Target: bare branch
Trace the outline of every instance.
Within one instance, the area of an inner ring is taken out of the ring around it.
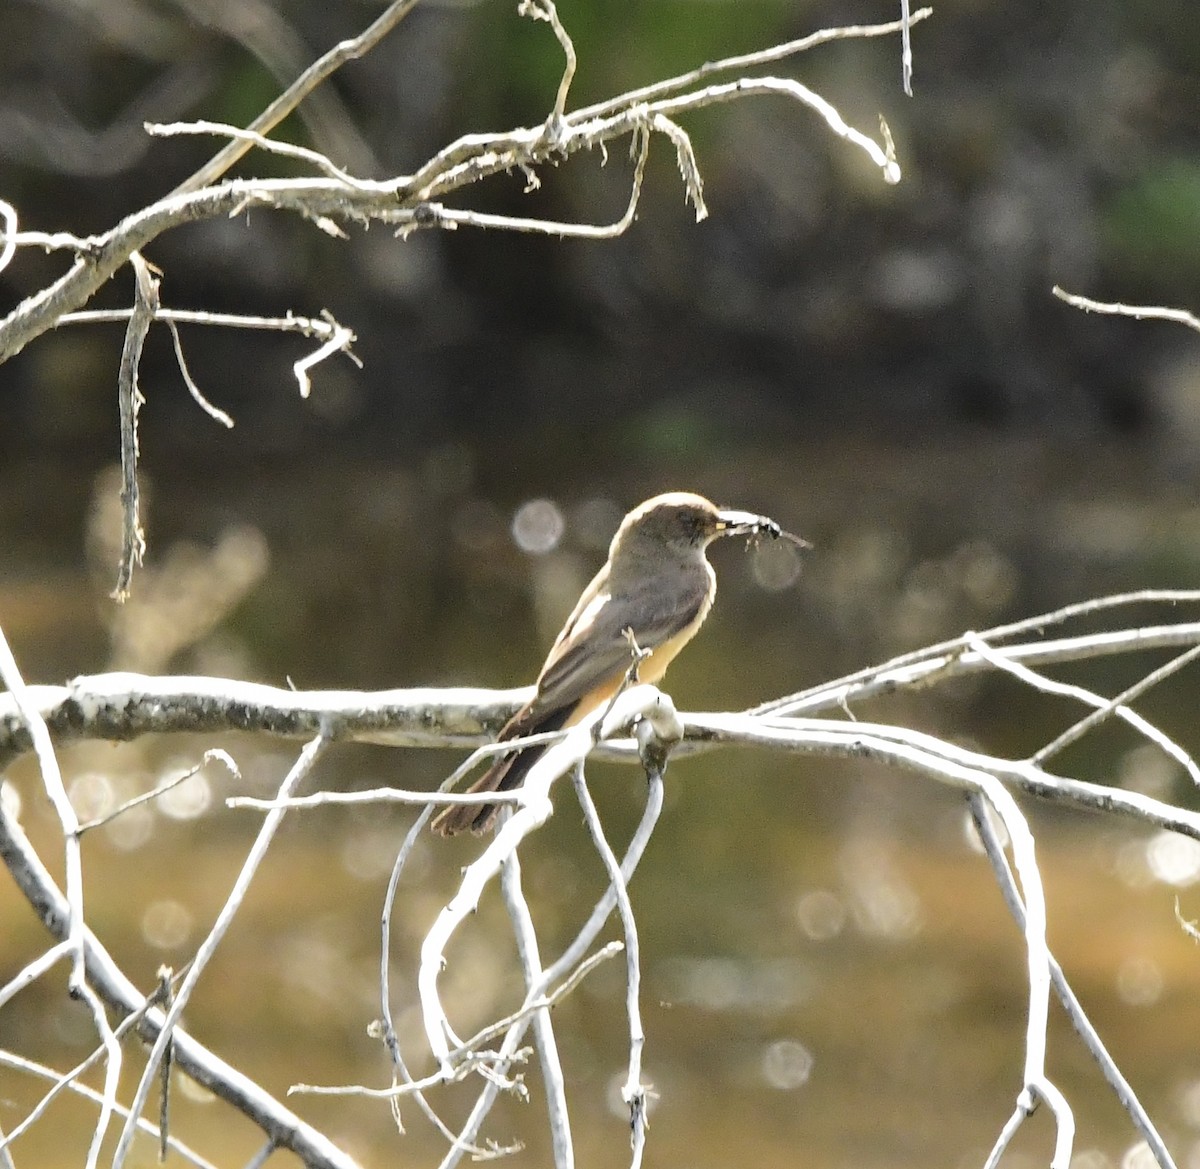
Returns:
[[[293,1150],[302,1161],[316,1169],[358,1169],[355,1161],[246,1077],[201,1045],[185,1031],[176,1027],[173,1040],[174,1057],[181,1070],[241,1111],[253,1122],[259,1125],[277,1147]],[[0,859],[53,937],[67,938],[71,907],[5,805],[0,800]],[[84,937],[88,979],[105,1001],[124,1015],[137,1014],[145,1008],[146,997],[129,981],[94,935],[85,926]],[[139,1016],[137,1027],[143,1038],[153,1039],[161,1027],[162,1013],[153,1009]]]
[[[360,180],[338,167],[325,155],[318,151],[295,144],[271,139],[253,130],[243,129],[223,123],[200,120],[199,121],[167,124],[147,123],[145,127],[147,134],[157,137],[212,135],[224,136],[268,152],[310,163],[327,176],[354,188],[361,188]]]
[[[543,824],[554,811],[548,795],[552,783],[583,760],[594,746],[593,722],[602,721],[601,738],[611,735],[634,719],[646,715],[666,697],[650,686],[640,685],[624,693],[611,712],[598,711],[571,727],[562,741],[549,747],[533,765],[518,791],[522,798],[517,808],[501,826],[480,857],[465,870],[459,890],[446,905],[422,942],[420,968],[417,979],[427,1044],[446,1078],[452,1077],[451,1047],[461,1047],[441,1004],[436,984],[444,964],[445,947],[456,930],[475,908],[486,885],[499,871],[506,857],[531,833]]]
[[[551,1142],[556,1169],[574,1169],[574,1153],[566,1096],[565,1079],[549,1007],[530,1012],[545,1089]],[[531,911],[522,889],[519,855],[514,849],[503,862],[500,885],[502,894],[512,925],[527,990],[537,986],[543,974],[536,928]]]
[[[138,370],[146,336],[158,306],[158,280],[152,276],[147,262],[135,251],[129,256],[135,277],[134,306],[130,316],[122,354],[118,383],[123,484],[121,496],[124,512],[123,544],[113,598],[122,602],[127,599],[134,567],[141,564],[145,550],[145,541],[140,522],[137,474],[138,454],[137,417],[144,400],[138,385]]]
[[[1106,699],[1080,686],[1058,682],[993,652],[982,640],[976,638],[971,641],[972,649],[1001,670],[1044,692],[1069,696],[1095,707],[1092,713],[1032,755],[1029,760],[1038,766],[1108,717],[1117,716],[1142,734],[1187,770],[1195,783],[1200,784],[1200,768],[1187,752],[1164,733],[1125,704],[1149,687],[1140,683],[1113,699]],[[1176,671],[1200,653],[1200,646],[1196,646],[1154,673],[1156,682]]]
[[[649,102],[669,94],[694,86],[719,73],[741,72],[785,59],[818,46],[842,39],[866,39],[904,32],[905,22],[901,20],[870,25],[857,25],[827,28],[786,43],[749,53],[732,56],[709,62],[691,71],[628,92],[620,96],[573,111],[574,118],[593,118],[611,114],[627,103]],[[924,7],[911,15],[908,25],[914,25],[934,15],[932,7]]]
[[[174,324],[184,324],[298,333],[303,336],[326,341],[343,328],[326,313],[320,318],[303,317],[290,314],[284,317],[264,317],[253,315],[164,308],[160,307],[154,315],[154,320]],[[63,314],[57,321],[56,325],[121,322],[130,320],[133,309],[113,309],[109,310],[85,310]]]
[[[29,686],[29,699],[59,741],[92,738],[130,740],[152,732],[208,732],[231,729],[256,730],[284,738],[311,739],[326,722],[342,738],[395,746],[476,746],[499,727],[530,693],[528,688],[505,691],[465,688],[392,690],[370,694],[359,691],[297,691],[223,679],[154,677],[136,674],[117,673],[77,679],[67,686]],[[11,695],[0,693],[0,761],[6,761],[30,749],[31,739]]]
[[[546,968],[537,987],[528,990],[522,1009],[506,1035],[493,1065],[503,1069],[503,1061],[512,1058],[523,1038],[527,1024],[527,1010],[546,989],[562,978],[569,982],[584,962],[584,957],[615,908],[617,895],[614,887],[610,884],[573,940],[556,961]],[[661,776],[652,774],[644,813],[626,851],[621,867],[622,878],[627,883],[631,880],[648,844],[662,811],[664,792]],[[457,1140],[444,1159],[440,1169],[452,1169],[470,1147],[466,1142],[473,1139],[498,1095],[499,1089],[495,1083],[489,1081],[477,1100]],[[455,1052],[453,1056],[457,1059],[461,1053]]]
[[[52,1081],[57,1085],[64,1082],[67,1089],[93,1103],[100,1103],[103,1098],[101,1093],[75,1079],[68,1079],[55,1070],[37,1062],[0,1049],[0,1065],[25,1074]],[[178,1139],[167,1136],[167,1147],[198,1169],[218,1169],[213,1164]],[[152,1123],[142,1118],[138,1123],[139,1131],[156,1138],[161,1137],[160,1130]],[[8,1154],[7,1144],[0,1144],[0,1164],[5,1164],[11,1169],[11,1161],[4,1161]],[[128,1111],[118,1104],[116,1108],[117,1115],[126,1116]],[[11,1141],[16,1134],[15,1130],[7,1139]]]
[[[1138,320],[1155,319],[1183,324],[1200,332],[1200,318],[1189,311],[1158,306],[1133,306],[1120,303],[1108,303],[1096,301],[1076,294],[1070,294],[1057,285],[1052,288],[1053,295],[1064,302],[1087,312],[1127,316]]]
[[[636,920],[620,865],[606,837],[597,810],[588,790],[582,762],[575,769],[573,775],[574,786],[593,845],[597,849],[609,878],[625,939],[626,961],[626,1009],[629,1031],[629,1054],[627,1075],[622,1091],[622,1097],[629,1110],[634,1153],[633,1162],[635,1167],[640,1164],[645,1144],[645,1137],[648,1085],[642,1083],[642,1060],[645,1038],[640,1009],[641,970],[640,951]]]
[[[902,68],[903,89],[907,96],[912,96],[913,56],[911,42],[911,26],[914,21],[910,13],[910,5],[909,0],[901,0]]]
[[[544,21],[550,24],[551,28],[563,51],[565,60],[564,71],[556,95],[549,123],[553,129],[561,125],[571,84],[577,67],[577,58],[573,43],[560,20],[553,0],[521,0],[518,9],[518,13],[536,21]]]
[[[415,0],[400,0],[360,37],[341,44],[318,63],[214,160],[167,197],[130,216],[105,234],[77,241],[76,260],[65,274],[17,306],[0,325],[0,357],[12,356],[66,313],[78,310],[136,252],[165,230],[193,220],[265,207],[299,212],[321,227],[339,221],[362,222],[374,220],[418,227],[439,225],[422,222],[417,209],[465,186],[504,171],[523,170],[530,174],[536,166],[632,133],[659,116],[673,123],[680,114],[720,102],[769,93],[786,95],[813,108],[836,134],[865,151],[889,182],[899,181],[900,169],[885,129],[881,145],[847,125],[832,105],[796,81],[778,78],[747,78],[678,93],[684,85],[741,60],[769,60],[825,40],[854,35],[871,36],[898,29],[900,24],[836,30],[759,55],[727,59],[665,84],[634,91],[605,103],[551,119],[541,127],[516,129],[504,134],[467,134],[440,151],[414,174],[379,182],[328,177],[345,172],[328,162],[325,177],[299,180],[233,180],[209,187],[251,144],[265,146],[267,133],[301,96],[342,62],[367,50],[410,9]],[[689,154],[680,156],[693,201],[699,189]],[[15,241],[6,234],[6,248]]]
[[[413,213],[411,219],[397,230],[397,235],[406,236],[421,226],[440,226],[450,230],[463,226],[550,235],[563,238],[608,239],[622,235],[633,222],[641,192],[645,165],[649,147],[649,134],[644,130],[635,131],[636,159],[629,204],[623,216],[612,224],[598,225],[558,222],[544,219],[516,217],[446,207],[439,203],[423,203]]]
[[[1018,1095],[1012,1121],[1006,1126],[988,1162],[993,1167],[1018,1124],[1032,1113],[1038,1098],[1051,1102],[1055,1114],[1057,1138],[1050,1169],[1068,1169],[1074,1134],[1074,1118],[1061,1093],[1048,1079],[1045,1070],[1050,984],[1050,956],[1046,941],[1047,924],[1045,894],[1036,860],[1034,839],[1028,824],[1010,793],[992,776],[980,771],[975,776],[976,789],[997,813],[1005,827],[1012,847],[1014,866],[1022,889],[1025,911],[1021,925],[1025,939],[1029,987],[1029,1001],[1022,1091]]]
[[[76,994],[85,981],[83,937],[85,928],[82,858],[79,840],[79,822],[66,790],[48,726],[25,684],[5,635],[0,628],[0,678],[7,689],[17,717],[23,724],[37,758],[45,792],[58,817],[64,846],[67,895],[66,938],[72,961],[71,988]]]
[[[283,809],[270,812],[262,824],[234,885],[208,935],[198,949],[164,1016],[130,1106],[130,1113],[122,1130],[113,1161],[113,1169],[120,1169],[128,1155],[136,1130],[136,1122],[145,1107],[156,1073],[168,1047],[175,1039],[174,1030],[196,984],[240,908],[254,876],[285,814]],[[282,782],[278,794],[282,797],[290,796],[308,775],[331,740],[323,731],[308,743]]]
[[[398,25],[416,5],[417,0],[394,0],[382,14],[358,36],[341,42],[321,57],[246,127],[249,132],[264,135],[280,123],[312,92],[346,62],[363,56]],[[248,141],[237,141],[229,144],[212,159],[176,188],[172,195],[181,195],[196,191],[218,180],[251,147]]]
[[[0,251],[0,272],[8,266],[16,252],[17,242],[18,217],[15,208],[5,200],[0,199],[0,216],[3,220],[3,247]]]
[[[177,325],[173,320],[167,320],[167,324],[170,332],[179,369],[189,391],[196,402],[209,416],[229,429],[233,429],[234,423],[232,417],[214,405],[207,399],[191,377],[184,355]]]
[[[1147,675],[1106,702],[1091,714],[1078,722],[1043,747],[1030,758],[1032,762],[1040,764],[1077,740],[1104,720],[1121,711],[1131,714],[1126,705],[1200,657],[1200,646],[1195,646]],[[1162,746],[1164,739],[1174,750],[1167,749],[1171,756],[1183,764],[1195,783],[1200,785],[1200,768],[1189,755],[1160,733],[1150,736]]]
[[[1146,604],[1200,604],[1200,590],[1146,589],[1088,599],[1047,613],[975,633],[970,633],[898,656],[889,661],[752,708],[751,713],[795,713],[840,708],[851,694],[857,699],[892,690],[917,678],[938,680],[960,670],[970,672],[987,667],[987,662],[967,651],[970,638],[979,637],[1016,661],[1068,661],[1123,651],[1117,647],[1159,648],[1165,646],[1195,644],[1200,638],[1200,622],[1166,627],[1137,627],[1070,639],[1019,646],[995,646],[995,642],[1115,608]]]
[[[1117,1066],[1071,988],[1059,963],[1050,953],[1049,961],[1052,984],[1074,1027],[1155,1157],[1161,1169],[1176,1169],[1160,1135],[1133,1090]],[[999,840],[979,793],[974,793],[968,799],[973,820],[1007,906],[1021,929],[1025,930],[1025,910]]]
[[[919,772],[955,786],[959,768],[990,774],[1025,793],[1046,800],[1124,816],[1200,840],[1200,815],[1138,793],[1053,775],[1025,761],[1014,761],[974,752],[921,732],[880,724],[791,717],[772,719],[742,715],[687,713],[688,736],[716,742],[765,746],[836,758],[867,759]]]

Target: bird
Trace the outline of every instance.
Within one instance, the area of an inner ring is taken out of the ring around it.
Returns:
[[[804,548],[808,543],[782,529],[774,520],[750,512],[722,509],[701,495],[678,491],[660,494],[640,504],[624,517],[611,543],[607,561],[585,589],[552,646],[537,679],[535,695],[502,727],[497,740],[503,742],[574,726],[614,697],[625,682],[636,648],[644,654],[636,670],[639,682],[657,683],[680,650],[697,633],[711,609],[716,595],[716,576],[704,553],[715,538],[740,535],[785,538]],[[537,743],[517,750],[494,763],[468,790],[473,794],[517,788],[547,746]],[[495,824],[499,804],[447,806],[433,821],[432,830],[445,837],[467,831],[483,834]]]

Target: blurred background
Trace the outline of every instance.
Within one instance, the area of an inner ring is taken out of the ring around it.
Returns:
[[[715,548],[720,604],[668,680],[681,708],[737,709],[946,637],[1114,589],[1195,584],[1200,553],[1200,337],[1179,326],[1086,316],[1050,297],[1053,283],[1101,299],[1200,307],[1200,27],[1190,0],[959,0],[914,29],[915,97],[902,95],[899,40],[833,43],[765,71],[798,77],[869,134],[887,117],[905,176],[895,188],[805,109],[778,99],[741,101],[688,116],[711,216],[695,225],[670,149],[655,141],[637,223],[621,240],[582,243],[463,230],[397,239],[377,226],[335,241],[297,219],[260,212],[176,229],[150,246],[166,306],[262,314],[330,312],[356,331],[364,368],[328,360],[301,402],[290,368],[305,346],[270,334],[182,328],[191,375],[238,424],[228,432],[198,411],[182,383],[166,331],[152,330],[141,372],[148,559],[127,607],[114,607],[119,325],[62,328],[0,368],[0,620],[30,682],[114,668],[223,675],[307,688],[527,683],[626,510],[661,489],[688,489],[769,514],[816,545],[801,562],[779,549]],[[977,1166],[1019,1089],[1025,992],[1022,949],[951,791],[871,767],[728,751],[673,766],[666,814],[634,887],[645,965],[646,1071],[656,1090],[650,1165]],[[147,138],[142,122],[200,118],[245,124],[309,61],[377,16],[379,3],[8,0],[0,40],[0,190],[30,230],[102,231],[182,181],[216,144]],[[386,1083],[387,1063],[365,1027],[377,1015],[378,911],[406,814],[329,809],[292,816],[187,1016],[197,1036],[277,1094],[296,1081]],[[1198,914],[1196,849],[1119,821],[1030,806],[1051,902],[1051,944],[1182,1165],[1200,1167],[1197,956],[1174,919]],[[93,815],[226,747],[243,769],[240,785],[215,768],[85,840],[91,922],[140,986],[189,957],[223,900],[259,821],[222,807],[226,794],[273,791],[296,748],[234,736],[70,747],[63,760],[81,814]],[[409,172],[457,134],[541,123],[552,102],[562,58],[549,30],[485,0],[421,5],[367,59],[346,66],[281,133],[370,178]],[[561,0],[580,59],[571,106],[830,25],[895,19],[893,5],[761,0]],[[609,968],[557,1009],[583,1164],[625,1164],[621,972]],[[1029,754],[1077,713],[1001,680],[973,680],[861,710],[999,752]],[[452,201],[482,210],[607,224],[625,210],[631,168],[622,147],[542,171],[539,192],[503,176]],[[601,888],[570,795],[524,861],[549,957],[571,934]],[[396,1025],[415,1052],[415,949],[477,842],[422,844],[402,887],[393,958]],[[1132,1131],[1062,1018],[1054,1016],[1050,1069],[1079,1112],[1078,1169],[1144,1165]],[[443,985],[461,1031],[511,1008],[519,991],[500,906],[489,902],[453,950]],[[0,1046],[67,1067],[91,1049],[90,1029],[56,970],[0,1013]],[[401,1137],[379,1103],[292,1099],[367,1166],[433,1164],[440,1144],[411,1108]],[[1195,803],[1178,770],[1132,736],[1106,728],[1056,761],[1058,771]],[[342,747],[323,761],[314,786],[435,785],[457,762],[451,755]],[[243,1164],[259,1142],[224,1106],[179,1083],[176,1131],[221,1165]],[[67,1100],[13,1148],[17,1166],[81,1165],[95,1112]],[[44,932],[10,883],[0,880],[0,983],[47,946]],[[6,791],[50,864],[58,859],[55,828],[28,759],[9,769]],[[593,766],[593,788],[616,838],[636,822],[644,783],[631,769]],[[532,1104],[498,1109],[487,1135],[529,1142],[515,1164],[548,1164],[536,1072]],[[1187,674],[1144,700],[1143,711],[1195,751],[1195,685]],[[4,312],[63,270],[63,257],[26,250],[0,277]],[[1149,657],[1055,672],[1113,693],[1156,663]],[[29,1077],[0,1068],[0,1128],[12,1129],[41,1091]],[[1036,1116],[1005,1165],[1046,1164],[1051,1125]],[[92,307],[127,306],[133,280],[123,271]],[[296,174],[279,158],[253,156],[237,174]],[[1142,609],[1114,620],[1167,619]]]

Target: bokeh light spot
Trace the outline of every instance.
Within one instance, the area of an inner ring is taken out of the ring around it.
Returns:
[[[552,501],[545,499],[535,499],[522,504],[515,514],[512,526],[513,538],[522,551],[533,554],[542,555],[552,551],[560,542],[565,526],[561,511]]]
[[[186,906],[172,899],[163,899],[151,903],[144,911],[141,922],[141,932],[145,941],[156,948],[168,950],[178,949],[186,942],[193,929],[193,916]]]
[[[761,1068],[763,1079],[770,1087],[783,1091],[793,1091],[803,1086],[809,1079],[815,1062],[812,1053],[802,1044],[792,1039],[783,1039],[770,1044],[764,1049]]]
[[[1151,959],[1136,955],[1123,961],[1117,973],[1117,992],[1122,1001],[1132,1006],[1152,1006],[1161,997],[1164,986],[1163,976],[1158,964]]]

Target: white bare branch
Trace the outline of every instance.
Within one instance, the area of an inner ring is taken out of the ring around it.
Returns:
[[[529,13],[552,24],[568,59],[552,114],[542,126],[494,134],[467,134],[445,147],[413,174],[378,182],[352,176],[315,151],[282,145],[265,137],[302,97],[343,62],[366,51],[402,19],[416,0],[403,0],[390,7],[364,34],[331,50],[245,130],[209,122],[155,129],[155,133],[217,133],[234,139],[213,160],[170,194],[96,236],[72,241],[77,259],[61,277],[21,303],[0,324],[0,360],[10,357],[68,313],[77,311],[136,253],[163,232],[187,222],[263,208],[296,212],[319,225],[380,221],[407,229],[446,225],[424,207],[466,186],[502,172],[521,170],[531,173],[538,166],[634,133],[649,124],[674,138],[689,195],[701,213],[699,171],[678,121],[680,115],[718,103],[771,93],[791,97],[817,112],[834,133],[863,150],[880,169],[886,182],[899,181],[900,169],[885,126],[880,144],[848,125],[831,103],[793,79],[749,76],[705,85],[702,79],[740,65],[749,68],[834,39],[887,35],[906,26],[900,22],[836,29],[753,54],[712,63],[672,80],[629,92],[602,104],[567,113],[565,106],[572,73],[573,48],[553,9],[542,0],[529,6]],[[213,185],[245,151],[252,148],[287,153],[315,165],[322,177],[296,180],[232,180]],[[17,234],[15,213],[5,216],[2,260],[20,245],[62,246],[69,238]],[[922,9],[908,24],[929,14]]]
[[[1153,319],[1183,324],[1200,332],[1200,317],[1186,310],[1157,306],[1138,306],[1115,302],[1101,302],[1080,295],[1069,293],[1057,285],[1052,288],[1053,295],[1064,302],[1087,312],[1127,316],[1138,320]]]
[[[233,887],[212,928],[198,949],[165,1014],[149,1054],[114,1155],[113,1169],[120,1169],[128,1155],[136,1131],[137,1121],[145,1107],[156,1073],[170,1043],[175,1041],[174,1031],[200,977],[240,908],[255,874],[285,814],[282,808],[269,813],[262,824]],[[279,797],[291,795],[299,784],[305,780],[330,741],[328,734],[320,733],[306,745],[279,787]]]
[[[583,762],[598,740],[609,737],[639,717],[646,717],[665,697],[652,686],[636,686],[622,694],[609,711],[601,711],[575,725],[561,741],[547,748],[530,770],[519,790],[518,807],[499,828],[482,855],[465,870],[459,890],[444,908],[422,942],[420,968],[417,981],[427,1042],[440,1069],[448,1080],[455,1074],[450,1051],[462,1046],[443,1009],[437,989],[438,978],[445,964],[445,949],[451,937],[477,905],[486,885],[498,874],[506,858],[554,812],[548,793],[553,782]],[[599,734],[594,728],[599,720]]]

